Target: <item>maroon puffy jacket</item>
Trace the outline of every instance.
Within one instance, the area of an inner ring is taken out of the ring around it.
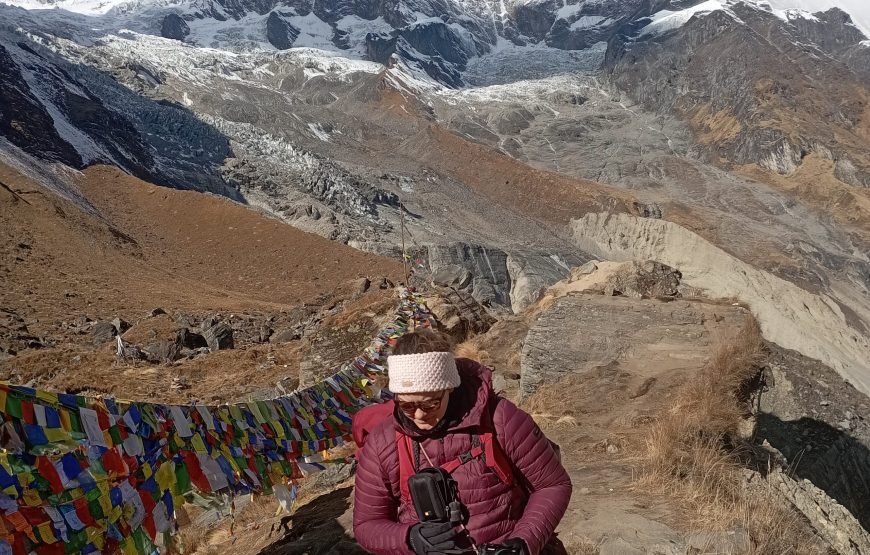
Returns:
[[[469,511],[468,529],[477,544],[498,543],[510,538],[522,538],[533,555],[537,555],[546,544],[566,510],[572,491],[570,479],[553,448],[531,417],[508,400],[499,399],[492,417],[497,442],[513,464],[518,479],[513,486],[504,484],[482,459],[475,459],[459,467],[453,474],[458,486],[460,498]],[[354,534],[358,543],[370,552],[380,555],[414,555],[407,543],[410,527],[418,521],[414,507],[403,505],[401,501],[396,430],[413,437],[412,432],[402,427],[394,417],[389,417],[368,435],[359,453],[355,487]],[[457,364],[462,381],[461,386],[475,400],[473,408],[440,439],[423,439],[421,445],[435,466],[440,466],[473,448],[471,438],[490,408],[493,395],[490,370],[473,361],[459,358]],[[421,460],[421,467],[430,466],[426,460]]]
[[[352,423],[352,436],[359,449],[363,446],[367,435],[384,421],[392,416],[394,408],[394,401],[387,401],[382,403],[371,405],[360,410],[353,416]]]

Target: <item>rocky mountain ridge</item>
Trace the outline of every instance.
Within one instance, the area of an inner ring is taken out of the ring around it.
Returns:
[[[568,224],[589,214],[621,213],[666,220],[692,230],[740,260],[795,284],[840,309],[843,338],[857,330],[859,351],[868,326],[867,229],[870,201],[862,182],[866,166],[866,87],[857,68],[864,41],[843,11],[783,12],[755,3],[711,2],[595,3],[507,3],[501,20],[501,7],[486,3],[371,6],[357,3],[288,6],[268,3],[260,5],[204,3],[189,7],[151,3],[116,5],[103,16],[0,6],[4,107],[0,108],[6,155],[33,169],[46,160],[78,169],[102,161],[159,184],[215,193],[240,201],[300,228],[367,251],[396,256],[403,238],[413,247],[415,265],[463,286],[464,291],[497,310],[520,311],[572,267],[609,248],[602,236],[594,244],[578,243]],[[252,36],[296,17],[306,18],[289,50],[277,51]],[[382,22],[382,40],[395,43],[376,55],[387,65],[372,61],[365,42]],[[749,47],[768,66],[782,68],[770,78],[750,60]],[[813,164],[820,165],[824,184],[800,174]],[[330,41],[353,21],[344,49]],[[832,365],[850,369],[860,357],[844,356]],[[438,21],[416,17],[438,11],[451,15]],[[322,31],[330,36],[328,45],[311,38]],[[175,39],[157,37],[164,28]]]

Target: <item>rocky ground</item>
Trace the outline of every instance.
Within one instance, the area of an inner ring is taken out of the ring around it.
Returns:
[[[769,541],[766,515],[717,513],[713,508],[699,519],[691,502],[675,493],[652,488],[643,479],[647,440],[688,382],[698,379],[722,347],[735,343],[753,316],[739,304],[691,297],[674,271],[660,265],[601,263],[589,264],[549,290],[535,305],[518,316],[504,316],[460,345],[459,353],[485,361],[495,369],[497,386],[531,412],[548,435],[561,446],[563,460],[572,476],[576,491],[558,533],[560,549],[569,554],[716,553],[740,554],[781,552],[788,543],[796,553],[867,553],[870,537],[858,522],[867,516],[858,465],[824,474],[841,477],[838,483],[826,483],[819,464],[806,463],[809,451],[829,458],[839,454],[840,465],[862,464],[867,442],[862,417],[867,401],[824,366],[769,344],[739,405],[744,415],[740,441],[758,454],[735,467],[736,489],[760,492],[790,519],[777,525],[794,530]],[[299,506],[287,517],[268,498],[255,501],[239,515],[232,535],[226,523],[188,538],[198,553],[338,554],[362,552],[352,543],[352,466],[339,465],[322,474],[305,487]],[[429,301],[454,333],[475,319],[469,311],[440,296]],[[794,432],[790,427],[807,425],[844,418],[836,438],[814,428],[811,433]],[[801,464],[791,463],[794,453],[784,444],[798,439],[806,444]],[[824,399],[837,397],[844,404],[834,407]],[[788,472],[770,472],[782,463]],[[821,384],[831,392],[817,392]]]
[[[77,392],[85,391],[146,399],[187,400],[229,400],[270,386],[287,377],[291,388],[300,383],[299,367],[310,360],[332,367],[366,345],[393,303],[393,286],[402,277],[401,264],[310,235],[219,197],[155,187],[108,168],[91,168],[77,178],[86,208],[57,196],[7,166],[1,166],[0,179],[8,188],[0,189],[3,237],[0,306],[0,373],[8,381]],[[340,336],[346,345],[337,353],[321,345],[338,314],[344,319],[357,317],[355,331]],[[125,359],[116,358],[116,335],[120,335],[130,351]]]

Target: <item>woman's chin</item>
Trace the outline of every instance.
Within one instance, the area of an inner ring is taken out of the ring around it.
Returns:
[[[433,429],[435,425],[431,423],[418,421],[415,420],[414,423],[417,428],[425,431]]]

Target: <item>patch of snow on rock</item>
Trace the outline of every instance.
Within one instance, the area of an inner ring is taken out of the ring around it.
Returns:
[[[571,24],[570,29],[575,30],[587,29],[599,26],[608,25],[613,22],[610,18],[606,18],[602,16],[589,15],[585,16],[582,16]]]
[[[350,45],[357,45],[357,53],[361,55],[365,44],[365,38],[368,33],[390,33],[394,28],[381,17],[371,20],[367,20],[355,15],[348,15],[337,21],[336,28],[347,33]]]
[[[701,15],[725,8],[721,0],[709,0],[695,6],[681,10],[662,10],[651,15],[651,22],[641,31],[641,35],[663,33],[681,27],[696,15]]]
[[[602,41],[584,50],[563,50],[550,48],[543,44],[524,46],[518,46],[506,40],[500,40],[490,53],[470,59],[463,77],[467,83],[473,86],[484,86],[509,83],[520,80],[538,79],[564,74],[593,72],[600,68],[607,50],[607,43]]]
[[[767,4],[775,11],[784,12],[791,9],[801,10],[810,14],[825,11],[835,7],[839,8],[849,14],[855,24],[862,32],[866,36],[870,39],[870,1],[866,0],[768,0]]]
[[[300,30],[299,35],[293,43],[293,47],[302,47],[317,48],[326,50],[336,48],[332,42],[333,29],[330,25],[323,21],[312,12],[304,16],[295,16],[284,18],[288,23],[294,27]]]
[[[566,4],[556,12],[557,19],[561,19],[568,20],[580,12],[583,7],[583,2],[576,4]]]
[[[308,123],[308,127],[315,137],[324,142],[330,142],[330,136],[328,132],[324,130],[320,123]]]

